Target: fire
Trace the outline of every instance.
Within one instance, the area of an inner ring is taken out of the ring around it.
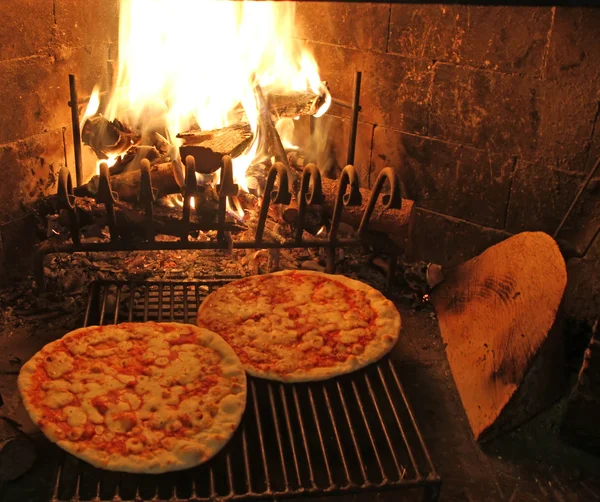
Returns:
[[[294,2],[234,2],[218,0],[121,0],[119,39],[119,65],[116,85],[106,109],[107,119],[123,118],[144,134],[153,131],[163,131],[171,143],[178,146],[177,134],[198,126],[203,130],[216,129],[248,120],[254,133],[254,141],[244,153],[234,160],[234,179],[241,189],[246,189],[245,171],[252,161],[265,152],[257,152],[257,131],[258,113],[253,83],[257,81],[265,94],[310,91],[327,97],[316,115],[324,113],[332,100],[319,75],[318,68],[311,54],[301,49],[294,35]],[[290,125],[293,133],[293,121],[285,121],[284,145],[291,146]]]

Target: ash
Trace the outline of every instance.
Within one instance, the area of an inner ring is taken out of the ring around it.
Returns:
[[[75,329],[81,325],[87,304],[89,284],[95,280],[103,280],[163,282],[198,281],[208,278],[232,279],[282,270],[311,270],[325,272],[326,255],[323,249],[264,249],[256,250],[207,251],[203,250],[111,252],[60,254],[51,255],[45,259],[44,273],[46,280],[46,292],[38,292],[34,276],[30,275],[12,286],[0,292],[0,332],[6,334],[18,328],[33,332],[40,329],[49,330],[63,330]],[[388,265],[385,257],[357,250],[338,249],[335,272],[371,285],[405,308],[416,310],[427,309],[433,317],[433,311],[423,298],[427,288],[426,278],[413,271],[425,268],[420,264],[401,264],[390,288],[386,288],[386,273]]]

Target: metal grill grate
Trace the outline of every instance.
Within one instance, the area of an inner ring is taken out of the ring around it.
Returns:
[[[440,481],[418,428],[392,361],[387,358],[365,370],[323,383],[286,385],[250,378],[247,409],[238,431],[223,451],[207,464],[189,470],[161,475],[137,475],[111,472],[95,468],[58,449],[56,479],[51,502],[74,501],[196,501],[278,499],[297,496],[368,492],[406,488],[423,490],[424,500],[437,500],[439,493]],[[234,278],[222,278],[191,283],[138,283],[97,282],[92,284],[84,325],[146,320],[192,322],[198,307],[208,293]]]

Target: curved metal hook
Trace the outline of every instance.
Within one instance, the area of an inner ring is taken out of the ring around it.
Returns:
[[[386,181],[390,182],[390,194],[383,194],[382,201],[383,210],[392,209],[400,209],[402,205],[402,196],[400,188],[400,184],[396,172],[390,167],[385,167],[380,173],[372,190],[367,206],[360,223],[357,235],[362,236],[367,231],[368,225],[378,199]]]
[[[57,194],[61,205],[64,209],[74,209],[74,200],[72,178],[68,168],[66,167],[62,167],[59,173]]]
[[[238,185],[233,182],[233,171],[232,158],[228,155],[222,156],[221,175],[220,183],[217,186],[219,201],[217,220],[217,238],[220,242],[225,240],[225,232],[224,227],[225,223],[227,198],[238,194],[239,189]]]
[[[304,228],[304,222],[307,206],[322,203],[323,199],[321,176],[320,171],[314,163],[309,163],[303,170],[300,190],[298,196],[298,214],[296,224],[296,231],[295,238],[297,242],[301,241]],[[312,191],[309,192],[311,181],[312,183]]]
[[[232,159],[228,154],[222,157],[221,177],[220,182],[217,186],[218,193],[219,197],[232,196],[236,196],[239,191],[238,185],[234,183]]]
[[[58,197],[61,207],[67,211],[70,233],[74,245],[80,245],[79,225],[75,203],[75,197],[73,193],[73,189],[72,178],[68,168],[64,167],[59,171],[58,186]]]
[[[106,162],[102,162],[100,168],[98,192],[96,198],[98,202],[104,204],[106,209],[111,240],[118,240],[119,237],[116,220],[116,215],[114,207],[115,198],[111,188],[110,179],[110,173],[109,168]]]
[[[362,202],[362,196],[359,187],[359,180],[355,168],[351,165],[347,165],[342,172],[339,181],[338,190],[331,223],[330,236],[330,241],[333,243],[337,235],[338,228],[341,221],[341,217],[343,206],[359,206]],[[346,193],[348,186],[350,186],[350,192]]]
[[[271,202],[278,204],[289,204],[291,200],[291,194],[288,185],[288,176],[287,169],[284,164],[280,162],[276,162],[270,169],[266,181],[264,194],[261,202],[261,206],[255,236],[257,242],[262,240],[266,220],[269,208]],[[279,186],[277,190],[274,188],[277,178],[279,181]]]
[[[286,166],[281,162],[275,162],[269,171],[266,182],[265,189],[265,194],[269,194],[271,202],[278,204],[289,204],[291,200],[291,194],[289,190],[288,179],[288,171]],[[274,189],[276,179],[279,179],[279,185],[278,189]]]

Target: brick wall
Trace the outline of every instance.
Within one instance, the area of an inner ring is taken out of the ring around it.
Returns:
[[[354,70],[363,71],[362,107],[355,163],[365,183],[372,183],[384,166],[398,167],[406,196],[415,200],[419,208],[415,236],[415,258],[451,265],[475,255],[509,235],[526,230],[542,230],[552,234],[573,199],[582,180],[600,154],[599,98],[600,94],[600,9],[533,7],[487,7],[311,2],[297,2],[296,19],[300,37],[313,52],[335,96],[350,102]],[[600,272],[600,239],[597,235],[600,221],[600,177],[593,181],[560,238],[567,240],[580,257],[569,260],[569,287],[566,301],[569,312],[581,318],[596,315],[600,306],[600,286],[595,284]],[[332,106],[329,119],[339,165],[344,165],[348,111]]]
[[[118,28],[118,0],[4,0],[2,10],[2,21],[0,25],[0,171],[2,178],[0,185],[0,285],[15,271],[21,269],[23,256],[28,256],[35,237],[32,226],[28,223],[21,206],[41,195],[56,192],[56,175],[64,165],[74,168],[70,122],[68,74],[73,72],[78,78],[78,86],[81,95],[89,94],[95,83],[107,84],[106,70],[108,61],[116,51]]]

